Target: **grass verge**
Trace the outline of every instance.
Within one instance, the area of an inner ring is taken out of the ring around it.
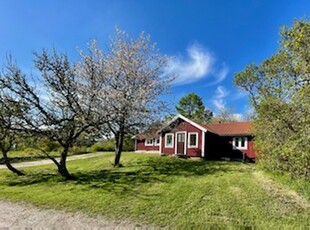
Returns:
[[[68,167],[77,179],[70,181],[65,181],[57,175],[54,165],[28,168],[24,168],[28,176],[20,177],[11,174],[4,170],[0,170],[0,198],[5,199],[28,202],[42,207],[58,209],[64,209],[68,211],[81,211],[90,215],[101,215],[113,219],[130,219],[134,222],[142,224],[150,224],[163,227],[184,228],[232,227],[287,228],[304,228],[310,226],[310,208],[293,200],[297,197],[290,196],[286,188],[279,190],[280,185],[275,182],[262,184],[262,180],[272,180],[259,174],[261,180],[257,179],[255,164],[244,164],[236,162],[226,162],[206,161],[194,159],[180,159],[169,157],[161,157],[157,155],[128,153],[123,155],[122,162],[125,167],[121,168],[113,168],[111,164],[113,157],[113,153],[105,153],[98,157],[68,162]],[[281,197],[276,196],[281,191]]]

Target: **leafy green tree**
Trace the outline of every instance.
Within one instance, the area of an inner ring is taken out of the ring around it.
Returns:
[[[259,154],[259,161],[262,166],[267,169],[273,171],[289,172],[293,177],[310,177],[310,88],[310,20],[295,21],[291,28],[283,27],[280,32],[281,38],[279,50],[272,56],[259,65],[250,64],[242,71],[237,73],[234,80],[235,84],[249,93],[251,103],[255,109],[257,118],[254,125],[254,130],[256,139],[255,144]]]
[[[180,99],[178,106],[176,106],[176,110],[182,115],[188,118],[196,120],[207,123],[211,121],[213,114],[210,110],[206,109],[204,105],[201,97],[194,93],[190,93]]]

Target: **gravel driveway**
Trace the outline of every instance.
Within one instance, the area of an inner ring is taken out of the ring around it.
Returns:
[[[0,199],[0,229],[67,229],[134,229],[151,229],[145,226],[137,226],[125,221],[118,222],[116,221],[108,221],[101,217],[91,218],[83,214],[79,213],[67,213],[63,211],[50,210],[46,210],[40,209],[30,205],[11,203],[13,202],[1,201]]]

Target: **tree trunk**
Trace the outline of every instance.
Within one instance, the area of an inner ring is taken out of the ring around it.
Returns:
[[[5,164],[10,171],[20,176],[22,175],[26,175],[25,174],[17,169],[11,165],[10,161],[7,155],[7,152],[3,152],[3,156]]]
[[[119,134],[115,136],[116,141],[115,142],[115,157],[113,166],[115,167],[119,167],[121,166],[120,161],[122,151],[124,136],[124,131],[122,130],[118,133]]]
[[[66,165],[66,161],[69,148],[68,146],[65,146],[62,152],[60,157],[60,161],[58,165],[57,164],[58,168],[58,172],[66,179],[69,180],[74,178],[69,172]]]

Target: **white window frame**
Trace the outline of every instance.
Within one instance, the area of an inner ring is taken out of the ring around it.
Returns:
[[[165,148],[173,148],[174,146],[174,134],[172,133],[166,133],[165,136]],[[171,145],[167,145],[167,138],[168,136],[172,136]]]
[[[189,132],[188,135],[188,148],[198,148],[198,132]],[[195,135],[196,137],[196,141],[195,145],[190,145],[190,139],[191,135]]]
[[[145,141],[145,146],[154,146],[154,139],[152,138],[146,138]],[[151,140],[152,142],[153,143],[148,143],[148,140]]]
[[[245,137],[242,136],[238,137],[233,137],[232,145],[234,150],[247,150],[248,148],[248,137]],[[244,147],[241,147],[241,139],[239,138],[244,138]]]
[[[160,146],[161,143],[160,138],[154,138],[154,145],[156,146]],[[159,143],[156,142],[159,141]]]

